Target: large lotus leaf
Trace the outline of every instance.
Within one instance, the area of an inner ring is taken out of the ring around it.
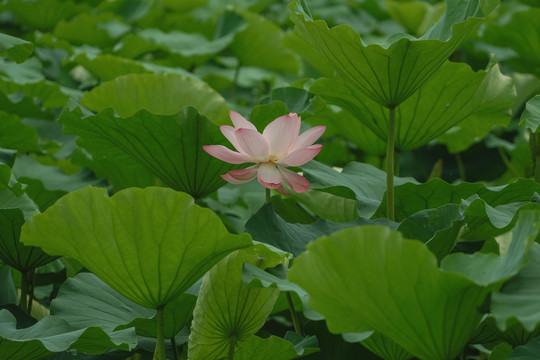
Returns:
[[[62,352],[72,348],[80,352],[99,354],[110,348],[115,348],[128,351],[134,348],[137,342],[137,338],[133,328],[108,333],[99,327],[93,327],[81,329],[73,326],[61,318],[51,316],[47,317],[30,327],[22,329],[17,329],[17,323],[15,318],[8,310],[0,310],[0,353],[4,359],[14,359],[36,360],[43,359],[57,352]]]
[[[283,339],[274,335],[264,339],[254,335],[249,338],[234,355],[234,359],[239,360],[290,360],[309,355],[319,350],[316,336],[311,336],[304,338],[294,333],[288,332]]]
[[[192,319],[194,309],[196,304],[197,296],[186,292],[177,297],[165,306],[164,311],[164,336],[169,339],[175,337],[184,328],[189,325]],[[126,325],[118,327],[117,330],[124,328],[135,327],[138,335],[149,337],[157,338],[156,319],[155,317],[151,319],[138,318]]]
[[[237,349],[261,328],[270,313],[279,294],[279,290],[274,288],[246,288],[242,279],[242,269],[245,261],[261,267],[274,266],[283,261],[280,257],[270,251],[262,244],[257,246],[233,253],[221,261],[205,275],[196,304],[189,340],[189,358],[193,360],[204,359],[218,359],[225,358],[233,345]]]
[[[458,253],[452,254],[443,259],[441,263],[441,269],[452,272],[461,273],[476,283],[481,286],[489,287],[494,290],[498,290],[505,281],[518,273],[523,266],[527,263],[529,250],[532,244],[535,240],[540,230],[540,211],[522,211],[519,215],[512,233],[512,240],[504,257],[493,254],[486,254],[479,252],[472,254]]]
[[[516,58],[506,59],[511,65],[519,71],[528,73],[533,72],[537,75],[540,75],[540,23],[537,21],[540,16],[540,8],[526,8],[511,14],[511,18],[507,19],[509,15],[499,17],[497,22],[492,22],[487,25],[482,39],[497,46],[512,48],[517,54]],[[517,5],[508,5],[512,7]]]
[[[222,144],[226,141],[218,127],[192,107],[188,107],[173,115],[154,115],[142,110],[127,118],[116,117],[111,109],[102,110],[99,114],[84,117],[80,108],[76,107],[72,110],[66,109],[59,120],[64,126],[64,132],[78,135],[78,144],[91,154],[95,168],[100,176],[106,177],[118,188],[133,186],[145,186],[153,184],[148,180],[155,176],[172,189],[186,192],[197,198],[203,197],[219,188],[225,183],[220,176],[232,168],[231,165],[208,155],[202,150],[202,145]]]
[[[72,58],[73,62],[81,65],[97,77],[102,81],[109,81],[121,76],[134,73],[172,73],[187,77],[195,78],[195,76],[189,72],[180,68],[174,68],[155,64],[148,62],[139,61],[128,59],[110,54],[103,54],[95,55],[82,53]]]
[[[67,40],[77,45],[85,44],[97,47],[102,48],[114,45],[118,38],[130,30],[129,26],[122,22],[121,18],[111,13],[93,14],[89,12],[84,12],[69,20],[62,20],[56,24],[53,34],[58,38]]]
[[[447,11],[431,29],[419,39],[405,34],[396,34],[380,44],[367,44],[354,29],[343,24],[329,29],[325,21],[319,20],[314,21],[311,16],[304,0],[294,0],[289,6],[292,12],[292,20],[295,24],[295,32],[317,49],[321,56],[325,58],[345,79],[371,99],[383,106],[389,107],[399,105],[423,85],[446,60],[460,44],[476,27],[497,1],[489,0],[481,2],[477,0],[468,1],[462,0],[448,2]]]
[[[460,274],[440,271],[435,257],[421,242],[403,239],[400,234],[385,227],[373,226],[365,226],[343,230],[330,236],[321,238],[309,245],[308,250],[297,258],[288,275],[289,280],[298,284],[310,294],[310,306],[325,316],[329,329],[334,333],[362,332],[373,329],[388,337],[409,352],[423,360],[444,360],[454,358],[467,342],[482,317],[476,310],[485,298],[487,291]]]
[[[477,90],[474,98],[468,104],[476,103],[475,109],[465,120],[454,126],[447,131],[442,136],[438,137],[437,141],[445,144],[451,153],[458,153],[466,150],[473,144],[488,134],[494,126],[500,126],[504,127],[508,126],[510,118],[512,105],[516,99],[516,91],[514,88],[513,79],[501,74],[497,65],[494,65],[487,73]]]
[[[376,354],[383,359],[388,360],[408,360],[412,358],[412,355],[399,346],[394,342],[388,338],[376,332],[361,342],[361,344],[375,354]]]
[[[37,131],[33,127],[23,124],[18,116],[14,114],[10,114],[0,111],[0,147],[4,148],[20,150],[24,152],[29,151],[39,151],[38,142],[38,136]]]
[[[436,178],[422,184],[406,183],[402,185],[397,185],[395,191],[396,213],[396,219],[401,221],[419,211],[429,208],[439,207],[449,203],[460,204],[463,199],[467,199],[472,196],[476,195],[487,203],[492,207],[519,202],[529,202],[535,193],[540,193],[540,185],[529,179],[520,179],[510,184],[496,187],[487,187],[486,185],[478,183],[461,183],[456,185],[452,185],[440,179]],[[377,217],[383,217],[386,211],[384,206],[380,206],[376,214]]]
[[[526,107],[521,116],[520,124],[528,128],[534,133],[538,132],[539,127],[540,123],[540,95],[536,95],[536,96],[532,98],[526,103]]]
[[[21,92],[34,102],[33,98],[38,98],[41,102],[42,106],[48,108],[55,108],[64,106],[69,98],[66,89],[61,87],[58,83],[46,80],[42,72],[42,65],[36,57],[33,57],[21,64],[10,62],[3,58],[0,58],[0,91],[11,96],[13,102],[16,99],[21,101]]]
[[[23,212],[19,209],[0,209],[0,259],[9,265],[22,272],[26,272],[53,261],[57,257],[52,257],[45,253],[39,247],[26,246],[19,242],[21,228],[25,221]]]
[[[82,66],[97,77],[103,82],[112,80],[119,76],[135,73],[146,73],[151,71],[146,70],[143,65],[135,61],[110,54],[101,54],[94,57],[90,56],[87,54],[81,53],[73,58],[73,62]]]
[[[25,191],[28,196],[37,204],[42,211],[46,209],[62,196],[69,192],[77,190],[89,185],[93,185],[97,186],[101,184],[88,169],[83,169],[76,173],[71,175],[66,175],[58,166],[48,166],[40,164],[35,158],[27,155],[17,156],[12,172],[20,182],[27,185]]]
[[[11,172],[11,170],[8,165],[0,164],[0,209],[20,209],[23,213],[25,219],[30,218],[38,209],[37,205],[27,196],[23,189],[23,185],[17,182]]]
[[[319,125],[326,125],[331,124],[325,132],[325,136],[342,136],[353,143],[359,148],[368,154],[381,157],[386,154],[386,148],[387,144],[377,135],[366,126],[363,122],[359,121],[357,115],[346,110],[339,109],[326,103],[321,97],[318,96],[313,99],[311,104],[314,109],[314,114],[304,119],[308,123],[314,126]],[[316,84],[324,80],[318,80],[314,83]]]
[[[445,8],[445,2],[438,2],[431,4],[428,2],[411,0],[407,1],[385,0],[385,1],[389,14],[410,33],[420,36],[424,34],[433,23],[435,23],[444,12]]]
[[[331,234],[342,229],[362,225],[386,225],[395,230],[397,225],[385,219],[372,220],[360,219],[345,223],[337,223],[324,219],[320,219],[313,223],[308,224],[294,223],[288,222],[275,212],[271,204],[267,204],[256,213],[246,224],[245,231],[251,235],[254,240],[272,245],[282,250],[292,253],[295,257],[304,251],[307,244],[312,241],[322,236]]]
[[[49,0],[41,0],[37,2],[24,0],[13,0],[5,3],[5,9],[16,15],[16,23],[36,28],[42,31],[52,30],[59,21],[68,19],[81,12],[90,9],[88,4],[69,1]]]
[[[58,294],[51,304],[51,315],[62,318],[75,327],[82,328],[97,326],[109,332],[135,327],[138,335],[155,337],[156,327],[155,310],[143,307],[126,298],[107,285],[93,274],[89,273],[81,273],[65,281],[60,289]],[[170,338],[175,336],[191,317],[191,313],[195,304],[196,296],[191,294],[182,294],[164,307],[165,319],[165,337]]]
[[[396,117],[395,148],[399,151],[408,151],[419,147],[438,137],[450,129],[463,123],[463,132],[471,132],[471,136],[461,136],[459,141],[469,144],[477,137],[485,136],[495,124],[506,126],[510,119],[509,110],[515,97],[515,92],[511,78],[503,76],[496,65],[487,72],[483,71],[474,72],[468,65],[448,62],[433,74],[423,87],[412,95],[397,108]],[[353,125],[357,128],[354,132],[366,132],[366,127],[378,136],[380,140],[387,141],[388,111],[367,97],[353,85],[342,78],[326,79],[322,78],[312,84],[309,91],[321,96],[328,102],[339,106],[350,113],[356,121],[363,124]],[[339,124],[341,136],[357,138],[348,126],[351,122],[346,116],[345,123]],[[372,154],[382,147],[377,143],[374,149],[368,149]],[[476,120],[471,124],[468,119],[473,114]],[[455,141],[444,138],[445,142],[453,145]],[[460,129],[451,129],[456,132]]]
[[[295,292],[298,296],[303,306],[302,310],[306,317],[311,320],[322,320],[324,317],[318,313],[308,308],[309,295],[300,287],[296,284],[292,283],[287,280],[287,270],[284,266],[279,265],[274,268],[263,270],[256,266],[245,262],[242,276],[247,288],[267,287],[276,288],[284,292]]]
[[[80,329],[95,326],[99,327],[106,331],[111,332],[121,325],[127,324],[138,318],[145,318],[149,319],[154,317],[157,311],[143,307],[126,298],[108,286],[95,275],[91,273],[80,273],[74,277],[66,280],[62,285],[56,297],[52,302],[50,308],[52,316],[60,318],[64,320],[74,327]]]
[[[297,193],[291,194],[303,207],[320,217],[335,222],[344,223],[352,221],[358,218],[357,206],[357,202],[356,200],[338,196],[329,193],[318,191],[308,191],[303,193]]]
[[[13,280],[13,274],[10,266],[0,265],[0,306],[10,305],[8,304],[19,305],[19,300],[15,286]]]
[[[269,20],[263,16],[249,11],[239,11],[240,15],[246,19],[247,23],[247,27],[236,35],[230,46],[230,48],[237,57],[241,66],[254,66],[266,69],[293,73],[297,73],[299,69],[299,61],[292,51],[282,46],[282,39],[284,34],[278,25]]]
[[[516,347],[511,353],[509,357],[505,358],[508,360],[536,360],[540,351],[540,337],[537,337],[524,345]]]
[[[437,208],[422,210],[404,219],[400,224],[398,229],[405,238],[414,239],[424,242],[431,251],[436,255],[438,260],[440,260],[450,253],[454,247],[462,231],[462,228],[465,223],[465,217],[461,214],[459,204],[447,204]]]
[[[487,187],[483,184],[473,183],[463,183],[456,185],[451,185],[439,179],[434,179],[426,183],[417,185],[407,184],[396,187],[395,197],[397,214],[396,219],[409,223],[406,219],[418,212],[424,212],[428,209],[439,208],[448,204],[459,204],[459,211],[446,212],[445,223],[465,221],[466,227],[460,236],[466,239],[475,241],[484,240],[501,234],[509,230],[514,222],[519,211],[527,209],[538,209],[540,202],[540,185],[531,179],[520,179],[513,183],[497,187]],[[384,216],[386,212],[385,206],[380,206],[374,217]],[[421,239],[425,240],[426,232],[419,231],[424,234]],[[449,229],[455,228],[453,224]]]
[[[27,59],[31,54],[33,50],[33,44],[25,40],[21,39],[5,34],[0,34],[0,56],[8,56],[12,60],[18,63],[21,63]]]
[[[228,123],[228,114],[225,100],[217,92],[201,81],[175,74],[132,74],[119,77],[111,81],[106,82],[86,93],[81,101],[82,105],[94,111],[100,111],[111,106],[120,117],[128,117],[143,109],[157,115],[171,115],[177,113],[187,106],[193,106],[213,122],[219,125]]]
[[[540,280],[540,245],[536,243],[532,245],[529,253],[530,261],[525,268],[522,269],[517,276],[507,282],[502,290],[492,295],[491,310],[497,321],[498,327],[504,330],[514,322],[519,321],[527,331],[533,331],[538,323],[540,323],[540,308],[539,304],[540,294],[539,288]]]
[[[282,42],[282,45],[292,50],[301,56],[302,60],[306,61],[313,67],[319,71],[322,76],[331,76],[334,74],[334,70],[333,66],[328,63],[324,58],[320,57],[316,50],[307,42],[303,39],[298,36],[293,32],[289,32],[284,35]]]
[[[305,176],[310,182],[312,188],[321,190],[345,197],[358,200],[358,212],[361,217],[366,218],[370,218],[381,204],[386,188],[386,172],[364,163],[354,162],[349,163],[340,173],[328,166],[316,161],[311,161],[302,166]],[[402,178],[394,177],[394,184],[397,186],[410,182],[415,183],[413,179]]]
[[[242,17],[230,9],[221,9],[222,11],[218,20],[214,37],[211,41],[207,37],[200,33],[173,31],[166,33],[154,28],[144,29],[139,31],[135,34],[131,34],[125,37],[120,46],[115,49],[121,56],[132,58],[138,57],[148,52],[153,52],[157,50],[163,50],[181,57],[182,62],[189,67],[206,61],[213,56],[223,51],[233,40],[236,33],[242,30],[246,27],[246,23]]]
[[[165,305],[187,289],[218,261],[232,251],[249,245],[252,241],[248,235],[230,235],[213,211],[196,206],[189,195],[164,188],[151,187],[144,189],[132,188],[123,190],[108,199],[105,189],[87,187],[64,196],[43,213],[35,216],[22,227],[21,240],[24,244],[38,246],[51,255],[62,255],[73,258],[95,274],[111,287],[129,299],[143,306],[154,308]]]

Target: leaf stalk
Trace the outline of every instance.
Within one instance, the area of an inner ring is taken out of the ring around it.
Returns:
[[[165,360],[165,347],[164,324],[164,307],[163,305],[157,308],[156,320],[157,330],[157,337],[156,346],[153,358],[153,360]]]
[[[389,106],[389,120],[388,124],[387,145],[386,155],[387,179],[387,216],[389,220],[393,221],[395,220],[394,201],[394,154],[395,132],[395,106]]]

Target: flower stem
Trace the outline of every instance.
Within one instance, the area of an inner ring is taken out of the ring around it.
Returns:
[[[394,209],[394,158],[395,116],[395,106],[391,106],[389,109],[389,114],[387,146],[386,156],[387,178],[387,216],[389,220],[393,221],[395,220]]]
[[[266,201],[265,203],[267,204],[271,202],[271,190],[269,188],[265,188],[266,192]]]
[[[540,155],[536,155],[535,160],[535,181],[538,183],[540,183]]]
[[[228,356],[228,360],[234,360],[234,355],[236,343],[236,337],[233,336],[230,340],[229,351]]]
[[[156,346],[153,358],[153,360],[165,360],[165,347],[164,324],[164,305],[157,308],[156,320],[157,324],[157,339]]]
[[[507,168],[514,177],[520,177],[519,173],[518,172],[513,165],[507,155],[506,151],[500,147],[498,147],[498,151],[501,158],[503,162]]]
[[[28,298],[27,314],[31,314],[33,303],[34,298],[35,278],[34,280],[35,274],[35,269],[32,269],[28,271],[28,287],[29,285],[28,292]]]
[[[294,326],[295,331],[298,335],[303,336],[302,331],[296,310],[295,310],[290,291],[285,292],[285,293],[289,309]]]
[[[540,183],[540,134],[534,133],[529,129],[529,138],[532,161],[534,169],[534,178],[537,183]]]
[[[175,360],[179,360],[179,355],[177,346],[176,341],[174,336],[170,338],[171,344],[171,345],[173,349],[173,359]]]
[[[29,280],[28,271],[22,271],[21,274],[22,274],[21,281],[21,293],[20,297],[19,304],[20,309],[26,313],[28,313],[28,304],[27,302],[28,298]]]

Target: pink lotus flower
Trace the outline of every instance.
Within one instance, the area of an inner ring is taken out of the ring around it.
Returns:
[[[256,164],[245,169],[233,170],[221,176],[223,179],[231,183],[238,184],[245,183],[257,177],[260,184],[269,189],[275,189],[281,193],[287,194],[282,184],[283,180],[296,192],[303,192],[309,189],[310,185],[304,177],[286,168],[290,166],[300,166],[311,160],[320,152],[322,145],[312,145],[325,132],[326,126],[316,126],[299,135],[301,120],[295,113],[279,117],[266,126],[261,135],[253,124],[234,111],[230,111],[230,117],[233,123],[234,127],[224,125],[220,127],[221,132],[231,143],[238,152],[233,151],[222,145],[211,145],[203,146],[204,151],[221,160],[231,164],[254,163]]]

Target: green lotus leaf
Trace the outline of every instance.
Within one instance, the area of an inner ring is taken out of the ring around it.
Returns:
[[[303,207],[320,217],[334,222],[343,223],[350,222],[358,218],[357,204],[356,200],[343,197],[320,191],[306,191],[308,192],[291,194]]]
[[[218,127],[190,106],[173,115],[154,115],[142,110],[126,118],[118,118],[111,109],[106,109],[95,115],[84,116],[80,108],[76,107],[71,110],[67,108],[58,121],[64,125],[64,133],[78,135],[78,144],[89,152],[93,159],[88,165],[100,176],[107,177],[116,189],[132,186],[145,186],[157,184],[156,177],[172,189],[186,192],[198,199],[216,190],[224,184],[221,175],[232,169],[231,165],[208,155],[202,148],[203,145],[225,144],[226,139],[221,133]]]
[[[78,329],[61,318],[51,316],[47,317],[30,327],[18,330],[15,318],[8,310],[0,310],[0,352],[5,359],[13,359],[38,360],[46,358],[54,353],[74,349],[80,352],[95,354],[102,354],[106,349],[114,348],[129,351],[135,347],[137,339],[133,328],[109,333],[98,327]]]
[[[327,192],[344,197],[357,200],[358,214],[364,218],[371,218],[381,204],[386,188],[386,172],[364,163],[354,162],[347,164],[343,170],[339,172],[332,168],[316,161],[312,161],[302,166],[304,174],[311,184],[311,188]],[[417,183],[412,179],[395,177],[394,182],[396,186],[411,182],[411,185]]]
[[[444,12],[445,8],[445,2],[438,2],[434,4],[421,1],[405,1],[385,0],[385,1],[389,14],[409,32],[419,36],[423,35],[433,23],[435,23]]]
[[[374,133],[365,125],[358,118],[355,114],[346,110],[338,109],[325,101],[322,97],[316,95],[311,104],[314,109],[314,114],[304,119],[305,121],[313,126],[331,124],[326,130],[324,135],[329,137],[336,136],[344,137],[349,141],[368,154],[382,157],[386,152],[386,144],[379,136]],[[314,83],[316,83],[323,80],[319,80]]]
[[[325,316],[330,331],[337,333],[362,332],[374,329],[390,339],[415,356],[423,360],[442,360],[454,358],[462,349],[479,323],[481,317],[476,308],[484,301],[487,291],[460,274],[440,271],[435,257],[421,242],[402,239],[401,234],[384,227],[374,226],[364,226],[343,230],[330,236],[321,238],[309,245],[308,250],[297,258],[288,275],[289,280],[298,284],[310,294],[310,306]]]
[[[196,78],[193,74],[180,68],[174,68],[155,64],[148,62],[133,60],[110,54],[101,54],[97,55],[82,53],[73,57],[72,61],[81,65],[97,77],[102,81],[109,81],[121,76],[131,74],[154,73],[172,73],[187,77]]]
[[[187,289],[218,261],[232,251],[249,245],[252,241],[248,235],[230,235],[217,216],[212,211],[198,207],[189,195],[164,188],[151,187],[144,189],[132,188],[123,190],[108,199],[105,189],[87,187],[64,196],[42,214],[36,215],[23,226],[20,240],[27,245],[38,246],[51,255],[61,255],[73,258],[125,297],[145,307],[156,308],[165,305]]]
[[[540,322],[540,308],[538,305],[538,300],[540,296],[538,289],[540,271],[540,245],[535,243],[532,246],[529,254],[530,260],[526,267],[521,270],[518,275],[506,283],[502,290],[493,294],[491,304],[491,310],[497,322],[498,327],[504,330],[511,326],[514,322],[519,321],[527,331],[533,331]]]
[[[376,332],[375,332],[365,340],[361,341],[361,344],[375,354],[376,354],[383,359],[390,360],[408,360],[414,357],[394,342],[388,338]]]
[[[32,57],[20,65],[0,57],[0,75],[0,91],[11,96],[12,102],[21,101],[21,92],[32,100],[32,106],[36,105],[33,98],[38,98],[41,102],[42,107],[49,108],[56,108],[64,106],[67,102],[69,98],[68,93],[77,93],[77,90],[68,90],[57,83],[45,79],[41,63],[36,57]]]
[[[66,175],[58,166],[48,166],[40,164],[35,158],[27,155],[23,155],[17,157],[13,166],[13,173],[19,182],[26,185],[25,193],[38,205],[40,210],[43,211],[55,202],[62,196],[69,192],[77,190],[89,185],[100,185],[100,183],[88,169],[83,169],[76,173],[71,175]]]
[[[88,4],[69,1],[48,0],[44,0],[37,2],[22,0],[14,0],[6,3],[5,8],[16,15],[16,23],[36,28],[42,31],[52,30],[60,20],[66,20],[79,13],[84,11],[91,10]]]
[[[467,239],[478,241],[487,239],[501,234],[509,230],[516,220],[516,214],[521,210],[538,208],[540,185],[531,179],[520,179],[513,183],[497,187],[487,187],[483,184],[477,183],[463,183],[456,185],[449,184],[440,179],[433,179],[424,184],[417,184],[407,183],[395,188],[396,218],[400,222],[418,212],[440,207],[449,204],[459,204],[459,213],[446,212],[446,222],[464,220],[467,226],[461,236]],[[374,217],[383,217],[386,211],[385,206],[380,206]]]
[[[0,265],[0,306],[11,304],[18,306],[19,300],[15,286],[13,280],[13,276],[12,271],[10,266]]]
[[[512,240],[506,253],[503,257],[494,254],[477,252],[473,254],[458,253],[452,254],[443,259],[441,263],[441,269],[446,271],[460,273],[466,276],[477,284],[481,286],[489,287],[496,290],[501,287],[503,283],[516,274],[523,268],[528,261],[528,254],[531,246],[540,231],[540,211],[521,211],[519,215],[512,232]]]
[[[515,52],[513,56],[506,60],[517,70],[521,72],[540,74],[540,47],[539,43],[540,37],[540,25],[537,20],[540,15],[540,8],[523,8],[518,11],[510,11],[504,16],[500,16],[488,24],[482,38],[485,41],[500,47],[512,48]],[[508,5],[513,6],[519,9],[516,5]]]
[[[451,153],[458,153],[467,149],[473,144],[488,134],[495,126],[508,127],[510,116],[512,112],[511,108],[517,97],[513,79],[502,74],[499,70],[498,64],[490,68],[476,92],[477,96],[471,101],[476,103],[474,111],[463,121],[451,128],[444,134],[437,138],[437,141],[445,144]]]
[[[300,286],[287,280],[287,270],[284,266],[279,265],[274,268],[263,270],[256,266],[246,262],[244,265],[242,276],[244,282],[247,288],[256,288],[260,287],[271,288],[277,288],[283,292],[293,292],[297,294],[303,306],[302,311],[307,318],[311,320],[321,320],[325,318],[322,315],[314,311],[308,307],[309,296]]]
[[[526,104],[526,107],[521,116],[520,124],[528,128],[534,133],[538,132],[539,127],[540,123],[540,94],[528,100]]]
[[[13,61],[20,63],[24,62],[32,54],[33,50],[33,44],[25,40],[5,34],[0,34],[0,56],[7,56]]]
[[[316,48],[320,55],[328,61],[351,85],[356,87],[372,100],[385,107],[395,107],[403,102],[421,87],[448,58],[460,44],[477,26],[497,2],[496,0],[480,1],[449,1],[445,15],[419,39],[406,34],[396,34],[380,44],[366,44],[356,31],[349,26],[341,25],[329,29],[325,21],[319,20],[314,21],[311,16],[304,0],[295,0],[289,4],[292,14],[291,18],[295,25],[295,33]]]
[[[515,322],[508,326],[507,325],[504,331],[503,331],[498,328],[496,321],[493,317],[488,317],[485,322],[490,331],[495,335],[495,341],[502,339],[507,343],[513,348],[527,343],[536,337],[540,335],[540,326],[537,326],[531,331],[526,330],[522,324],[518,322]],[[510,283],[514,278],[507,282]]]
[[[73,62],[74,62],[82,66],[97,77],[103,82],[112,80],[119,76],[136,73],[145,73],[150,72],[145,69],[143,65],[135,61],[110,54],[101,54],[94,57],[83,53],[73,57]]]
[[[510,354],[511,355],[505,359],[509,360],[533,360],[537,358],[540,350],[540,336],[539,336],[524,345],[516,347]]]
[[[299,72],[299,62],[293,51],[282,46],[282,41],[284,34],[278,25],[264,17],[253,12],[239,10],[238,13],[247,21],[247,27],[236,35],[230,46],[230,48],[239,60],[240,66],[254,66],[270,70],[281,71],[295,73]]]
[[[494,125],[506,126],[510,119],[510,109],[515,97],[515,91],[511,79],[502,75],[496,65],[487,72],[483,71],[473,72],[467,64],[446,62],[439,70],[435,72],[422,88],[413,94],[396,109],[395,149],[402,152],[417,148],[442,135],[451,128],[453,133],[441,139],[446,143],[451,144],[451,149],[463,147],[462,143],[469,145],[478,137],[486,135]],[[341,130],[339,134],[347,138],[351,137],[358,143],[356,132],[363,133],[368,129],[379,137],[380,143],[370,147],[363,145],[370,153],[379,154],[383,144],[387,139],[388,112],[380,105],[372,101],[354,86],[343,78],[323,79],[316,80],[310,88],[310,92],[319,95],[331,104],[337,105],[351,114],[353,118],[345,117],[345,122],[337,125]],[[471,133],[468,137],[453,134],[458,131]],[[463,122],[462,130],[452,129]],[[469,116],[474,116],[475,122],[469,123]],[[363,123],[357,125],[352,122],[356,121]],[[356,128],[354,133],[349,126]],[[460,142],[459,147],[455,142]]]
[[[352,343],[344,339],[344,336],[339,335],[335,335],[329,332],[324,321],[311,321],[305,324],[305,332],[317,337],[320,349],[320,353],[312,356],[317,359],[330,359],[335,356],[339,356],[339,359],[346,360],[354,360],[358,359],[367,360],[380,360],[380,358],[362,346],[360,344],[356,338]]]
[[[288,332],[284,338],[274,336],[264,339],[254,335],[249,338],[234,355],[235,360],[291,360],[319,351],[316,337],[312,336],[304,338],[294,333]]]
[[[8,165],[0,164],[0,209],[20,209],[23,213],[25,219],[29,219],[38,209],[37,205],[30,199],[23,189],[23,184],[19,183],[13,175],[9,166]]]
[[[279,294],[279,290],[274,288],[246,288],[243,283],[242,276],[242,269],[245,261],[261,267],[276,266],[282,259],[263,245],[257,245],[250,248],[233,253],[221,261],[205,275],[196,304],[189,340],[189,358],[194,360],[201,359],[218,359],[225,358],[230,352],[232,347],[241,349],[243,344],[262,327],[271,311]]]
[[[37,131],[33,127],[23,124],[18,116],[14,114],[10,114],[0,111],[0,147],[25,151],[39,151],[38,142],[38,136]]]
[[[165,306],[164,311],[164,334],[165,338],[170,339],[176,336],[181,330],[187,326],[189,326],[193,316],[193,311],[196,304],[197,296],[186,292],[177,297]],[[135,327],[138,334],[142,336],[157,338],[156,323],[156,317],[149,319],[139,318],[126,325],[117,327],[116,331],[124,328]]]
[[[50,256],[37,247],[23,245],[19,240],[22,227],[25,221],[23,212],[19,209],[0,209],[0,258],[5,263],[22,272],[26,272],[48,263],[57,258]]]
[[[136,34],[130,34],[124,38],[120,46],[115,49],[119,55],[130,58],[135,58],[149,52],[162,51],[175,55],[175,62],[179,60],[186,68],[203,63],[221,52],[230,45],[237,33],[246,27],[246,23],[243,18],[234,11],[230,9],[221,9],[222,11],[217,21],[214,37],[211,41],[201,33],[174,31],[166,32],[153,28],[139,30]]]
[[[63,19],[56,24],[53,33],[56,37],[66,40],[77,45],[85,44],[97,47],[103,48],[114,45],[117,40],[124,34],[130,30],[129,26],[123,22],[121,18],[111,13],[94,14],[89,12],[84,12],[67,21]]]
[[[74,327],[80,329],[94,326],[99,327],[108,332],[111,332],[121,325],[127,324],[138,318],[152,319],[155,315],[156,311],[137,304],[121,295],[107,285],[95,275],[91,273],[79,273],[75,277],[67,279],[62,285],[55,299],[52,301],[50,309],[52,316],[60,318],[64,320]]]
[[[52,301],[50,310],[52,316],[62,318],[75,327],[82,328],[97,326],[109,332],[135,327],[138,335],[155,337],[156,329],[155,311],[141,306],[126,298],[107,285],[93,274],[89,273],[81,273],[64,282],[56,298]],[[165,338],[173,338],[179,331],[190,320],[196,299],[195,295],[184,293],[165,306]]]
[[[132,74],[118,77],[111,81],[106,82],[86,93],[83,97],[81,104],[89,109],[97,112],[109,107],[113,108],[120,117],[128,117],[143,109],[157,115],[169,115],[176,114],[187,106],[193,106],[213,122],[218,125],[229,124],[229,119],[225,100],[217,92],[201,81],[175,74]]]
[[[452,251],[461,234],[465,221],[466,217],[462,215],[458,204],[448,204],[432,209],[426,209],[418,212],[404,219],[400,224],[398,228],[405,238],[414,239],[424,242],[427,246],[436,256],[439,261]]]
[[[271,204],[267,204],[256,213],[246,224],[245,231],[251,235],[254,240],[272,245],[284,251],[291,253],[296,257],[305,250],[306,245],[310,242],[322,236],[331,234],[342,229],[362,225],[386,225],[394,229],[396,228],[395,224],[385,219],[372,220],[360,219],[345,223],[337,223],[324,219],[320,219],[313,223],[305,224],[288,222],[275,212]]]

